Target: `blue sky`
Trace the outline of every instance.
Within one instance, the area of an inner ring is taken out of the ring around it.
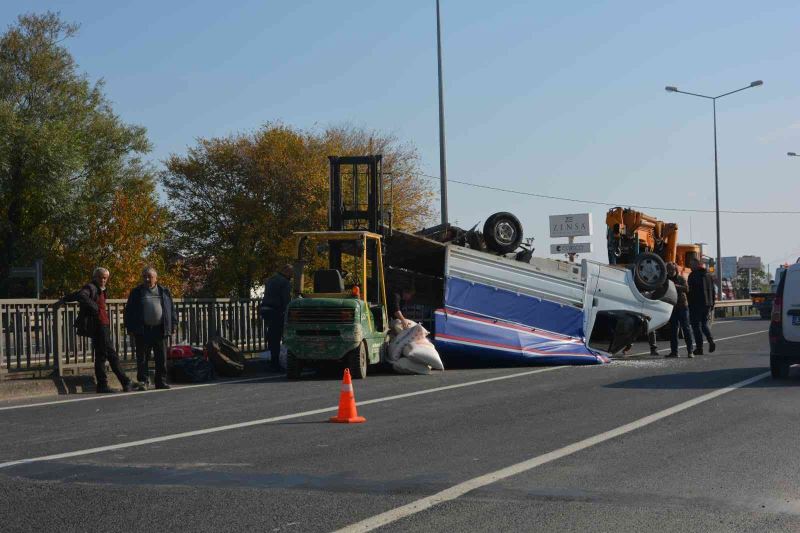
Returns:
[[[800,7],[796,1],[748,2],[670,2],[612,1],[576,2],[489,2],[442,0],[448,176],[453,179],[526,191],[614,203],[709,209],[714,207],[712,118],[710,101],[664,92],[665,84],[704,94],[720,94],[762,78],[764,86],[718,100],[720,199],[722,209],[800,210],[800,159],[787,158],[786,151],[800,151],[800,60],[796,38]],[[154,145],[153,161],[184,151],[195,139],[251,130],[274,119],[303,129],[345,122],[391,132],[418,147],[424,172],[438,176],[438,148],[434,1],[329,1],[129,2],[8,0],[0,4],[0,23],[11,24],[20,12],[54,10],[81,25],[80,35],[68,43],[81,68],[93,78],[104,78],[116,111],[127,121],[145,126]],[[541,254],[549,253],[547,215],[591,211],[594,217],[593,258],[604,260],[604,207],[540,199],[450,184],[450,219],[469,226],[498,210],[517,213]],[[722,215],[723,255],[754,254],[773,264],[800,257],[800,215]],[[716,245],[713,214],[652,213],[681,225],[681,241],[707,242],[712,256]]]

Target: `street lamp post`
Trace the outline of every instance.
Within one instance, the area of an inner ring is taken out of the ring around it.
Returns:
[[[441,38],[441,30],[439,0],[436,0],[437,49],[438,79],[439,126],[440,166],[440,180],[441,222],[443,225],[448,223],[447,177],[446,172],[445,126],[444,113],[443,92]]]
[[[751,88],[763,85],[763,81],[757,79],[745,87],[716,96],[711,96],[683,91],[674,86],[666,86],[665,91],[670,92],[684,94],[712,100],[714,137],[715,194],[716,207],[715,211],[716,215],[716,231],[717,245],[716,276],[717,280],[718,298],[722,298],[722,278],[720,270],[721,266],[721,250],[720,227],[719,193],[718,174],[717,139],[716,110],[716,100],[723,97]]]

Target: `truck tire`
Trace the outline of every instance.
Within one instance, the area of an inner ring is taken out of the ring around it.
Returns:
[[[772,378],[777,379],[785,379],[789,377],[790,369],[791,365],[782,358],[776,356],[771,354],[770,357],[770,370]]]
[[[654,291],[662,287],[667,281],[666,265],[663,259],[654,253],[646,252],[636,256],[633,265],[633,274],[636,285],[640,290],[649,291]]]
[[[514,252],[519,246],[522,241],[523,233],[521,222],[512,214],[507,212],[500,212],[492,215],[488,218],[484,225],[483,230],[484,239],[488,248],[497,253],[504,254]]]
[[[358,348],[355,349],[348,353],[346,357],[346,364],[350,371],[351,377],[354,379],[365,379],[367,375],[368,358],[367,351],[365,344],[361,343]]]
[[[302,363],[291,352],[287,352],[287,379],[292,380],[296,380],[300,378],[302,371]]]

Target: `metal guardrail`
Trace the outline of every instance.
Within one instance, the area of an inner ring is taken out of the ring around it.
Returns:
[[[722,300],[715,303],[715,317],[740,316],[748,316],[753,314],[754,310],[752,302],[750,299],[742,299],[738,300]]]
[[[720,308],[730,307],[745,306],[751,306],[753,302],[749,299],[741,299],[737,300],[723,300],[715,302],[715,307]]]
[[[41,371],[52,370],[61,375],[66,368],[92,365],[94,360],[90,340],[75,334],[73,325],[78,312],[78,304],[66,304],[56,311],[51,307],[56,300],[15,299],[0,301],[0,371],[10,372],[36,370]],[[169,344],[203,345],[215,335],[222,335],[246,352],[266,351],[266,336],[265,325],[258,312],[259,301],[255,299],[175,299],[178,317],[177,332],[170,337]],[[135,360],[134,346],[124,327],[124,310],[126,299],[107,300],[112,340],[121,360]]]

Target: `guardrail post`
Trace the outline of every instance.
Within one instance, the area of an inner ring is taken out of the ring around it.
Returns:
[[[60,323],[61,307],[55,309],[53,313],[53,332],[52,336],[53,342],[53,355],[54,369],[53,374],[59,378],[63,377],[62,350],[62,337],[60,329]]]

